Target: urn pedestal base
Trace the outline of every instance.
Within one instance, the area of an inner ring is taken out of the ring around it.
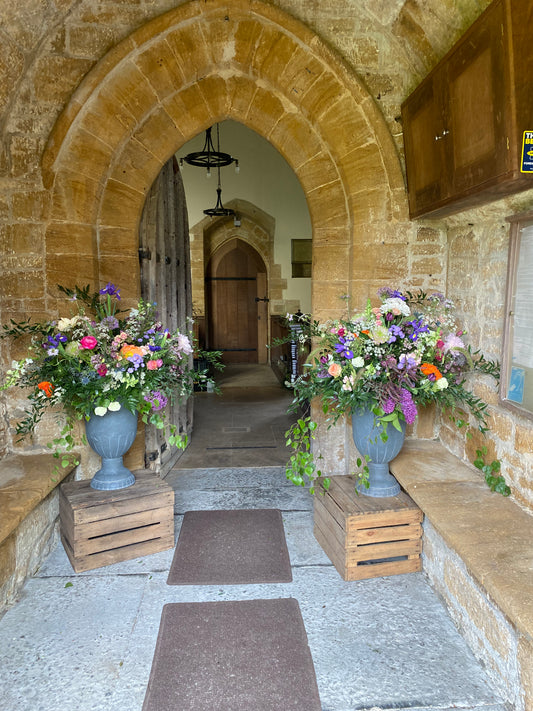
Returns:
[[[352,476],[333,476],[328,491],[318,485],[314,500],[314,533],[315,537],[344,580],[349,581],[421,571],[421,565],[423,513],[406,493],[402,492],[396,496],[387,498],[368,497],[355,492],[356,477]]]
[[[135,483],[130,487],[118,490],[101,491],[91,488],[89,480],[70,482],[62,485],[60,489],[60,519],[61,539],[71,564],[75,572],[81,572],[169,549],[174,546],[174,492],[171,487],[151,472],[143,470],[135,472]]]

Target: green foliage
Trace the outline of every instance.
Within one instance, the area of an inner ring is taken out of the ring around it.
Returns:
[[[287,446],[292,448],[293,452],[286,467],[286,478],[297,486],[305,487],[309,485],[310,494],[318,493],[322,495],[329,489],[331,481],[328,477],[323,477],[321,470],[317,469],[316,463],[311,448],[311,441],[315,439],[315,432],[318,426],[309,416],[299,418],[285,434]],[[357,458],[357,467],[360,469],[358,483],[364,487],[369,488],[368,478],[369,474],[368,461],[368,456],[365,461]],[[321,478],[320,482],[322,490],[316,491],[315,480]]]
[[[501,464],[499,460],[494,460],[490,463],[485,463],[485,457],[487,453],[487,449],[484,445],[482,448],[476,450],[476,458],[473,464],[484,474],[485,480],[491,491],[499,493],[504,496],[509,496],[511,493],[511,489],[506,483],[504,477],[500,474]]]
[[[308,483],[310,486],[309,490],[312,495],[315,491],[315,480],[322,476],[322,472],[317,468],[311,449],[311,440],[316,438],[314,433],[317,427],[316,423],[311,421],[310,417],[304,417],[297,420],[285,434],[286,441],[286,445],[292,448],[293,452],[286,467],[286,478],[295,485],[305,487]],[[330,484],[330,479],[326,477],[321,483],[324,489],[327,490]]]

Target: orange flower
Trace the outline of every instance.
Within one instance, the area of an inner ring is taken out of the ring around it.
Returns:
[[[37,384],[38,389],[42,390],[48,398],[52,397],[54,387],[52,383],[47,381],[43,381]]]
[[[144,356],[144,348],[129,344],[125,344],[121,347],[120,352],[121,356],[126,359],[131,356],[136,355]]]
[[[421,366],[421,370],[423,374],[427,376],[434,375],[436,381],[443,377],[442,375],[436,366],[432,364],[428,363],[423,363]]]

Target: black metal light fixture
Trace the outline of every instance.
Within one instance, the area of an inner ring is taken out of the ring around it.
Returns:
[[[217,149],[215,149],[211,135],[213,126],[206,129],[206,135],[204,145],[202,150],[189,153],[185,157],[180,159],[180,165],[183,166],[184,162],[190,165],[207,169],[207,177],[210,177],[212,168],[218,168],[228,166],[235,162],[235,171],[239,173],[239,160],[220,150],[220,144],[219,123],[216,124],[217,138]]]
[[[229,216],[235,215],[235,211],[230,208],[224,208],[221,198],[221,191],[222,193],[221,185],[220,170],[220,166],[217,167],[218,174],[217,199],[216,204],[214,208],[206,209],[202,212],[207,215],[213,217],[224,216],[228,217]]]

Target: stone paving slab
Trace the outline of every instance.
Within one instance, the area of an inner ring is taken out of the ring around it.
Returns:
[[[195,469],[174,469],[165,477],[165,481],[177,491],[204,490],[220,490],[241,488],[274,487],[278,488],[285,486],[294,488],[293,484],[287,480],[283,467],[256,467],[252,469],[235,468],[205,469],[201,470]]]
[[[233,489],[199,491],[195,490],[183,491],[179,489],[175,490],[175,499],[174,510],[176,514],[182,514],[189,510],[237,509],[242,508],[277,508],[283,512],[297,510],[312,511],[313,507],[312,498],[307,491],[294,487],[267,488],[261,487],[241,487]]]
[[[187,511],[233,501],[236,509],[248,503],[253,507],[286,505],[283,518],[293,569],[293,582],[285,584],[232,586],[167,586],[166,579],[173,550],[75,575],[60,545],[33,579],[27,583],[20,601],[0,621],[0,688],[7,690],[0,700],[1,711],[58,711],[66,707],[82,711],[141,711],[163,605],[168,602],[295,597],[300,604],[316,669],[323,711],[352,711],[394,709],[417,711],[443,711],[460,708],[480,711],[506,710],[422,573],[345,583],[320,549],[312,534],[312,501],[309,494],[293,487],[263,487],[261,497],[255,484],[260,473],[252,469],[249,480],[255,486],[205,490],[181,488],[178,492]],[[300,511],[305,494],[308,508]],[[176,517],[176,534],[182,517]]]
[[[45,711],[74,707],[79,711],[122,710],[141,711],[163,605],[169,602],[295,597],[300,605],[315,666],[324,711],[354,711],[378,704],[383,708],[409,709],[458,708],[503,711],[481,670],[421,573],[346,584],[331,566],[294,568],[293,584],[233,586],[167,586],[165,573],[120,576],[36,578],[29,582],[20,604],[8,611],[0,623],[0,655],[4,661],[0,668],[0,685],[7,690],[3,708],[10,711],[24,711],[29,707]]]

